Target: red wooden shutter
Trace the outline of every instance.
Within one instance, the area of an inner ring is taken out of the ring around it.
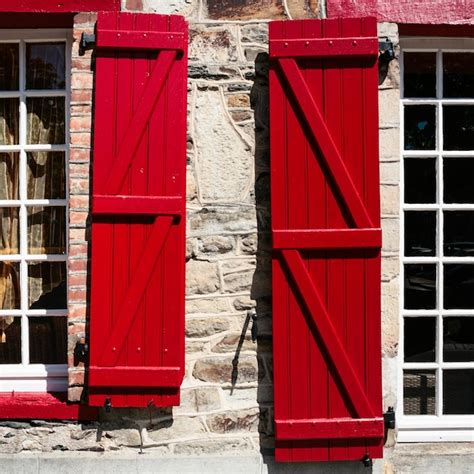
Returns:
[[[276,459],[282,461],[345,460],[381,457],[384,433],[381,396],[380,269],[381,230],[380,225],[378,161],[377,57],[378,45],[375,18],[271,22],[270,27],[270,91],[273,264],[273,309]]]
[[[100,406],[110,402],[112,406],[169,406],[179,404],[179,389],[184,373],[184,306],[186,125],[187,27],[183,17],[124,13],[99,13],[96,31],[96,51],[93,168],[90,345],[89,404]]]

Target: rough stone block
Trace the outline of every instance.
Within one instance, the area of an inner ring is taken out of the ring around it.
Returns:
[[[206,420],[209,429],[213,432],[224,434],[227,433],[246,432],[251,431],[257,431],[259,419],[259,408],[251,408],[251,409],[228,412],[208,416]]]
[[[319,0],[287,0],[287,7],[292,19],[317,18],[319,15]]]
[[[399,187],[390,185],[381,185],[381,209],[382,215],[399,215],[400,204]]]
[[[255,232],[257,228],[257,218],[255,208],[249,207],[240,207],[235,205],[208,206],[197,212],[190,215],[188,220],[189,224],[189,229],[188,236],[194,236],[234,232],[236,233]]]
[[[395,217],[389,217],[387,218],[382,218],[382,236],[383,252],[398,252],[399,248],[399,219]]]
[[[239,347],[241,351],[255,351],[257,347],[256,343],[252,342],[250,335],[245,336],[242,342],[241,339],[241,334],[236,334],[232,335],[228,335],[226,336],[212,347],[212,351],[219,353],[232,352],[236,352],[237,348]]]
[[[253,157],[249,145],[243,139],[229,120],[225,111],[223,99],[219,91],[198,91],[195,107],[195,127],[196,131],[195,140],[197,153],[198,169],[197,179],[202,199],[206,202],[218,201],[225,202],[236,202],[243,201],[248,194],[251,186]]]
[[[205,237],[198,240],[198,247],[199,251],[203,254],[214,255],[223,254],[231,252],[235,246],[235,241],[233,237],[217,235],[213,236]]]
[[[217,20],[221,19],[226,20],[244,20],[265,19],[284,18],[284,12],[282,0],[206,0],[208,17]]]
[[[173,419],[164,420],[152,425],[152,428],[147,431],[144,441],[144,446],[148,446],[154,442],[166,443],[174,439],[187,438],[199,435],[206,431],[204,425],[198,418],[188,417],[176,417]]]
[[[249,451],[254,450],[247,440],[239,438],[234,439],[211,439],[199,441],[187,441],[174,445],[174,453],[178,455],[195,456],[214,454],[222,455],[227,453],[231,454],[235,452],[239,454],[243,451]]]
[[[241,41],[244,43],[253,43],[268,44],[268,27],[267,23],[254,23],[241,26]]]
[[[379,121],[380,125],[385,127],[392,126],[396,127],[399,123],[400,97],[400,91],[397,89],[384,89],[379,91]]]
[[[229,330],[230,327],[229,318],[219,317],[214,317],[210,318],[198,318],[188,319],[186,322],[186,330],[185,328],[186,337],[205,337]]]
[[[221,383],[228,383],[232,382],[233,365],[231,357],[213,357],[198,360],[194,367],[193,376],[198,379],[206,382]],[[245,355],[240,357],[237,364],[237,383],[254,382],[258,380],[259,371],[256,356]]]
[[[230,26],[226,27],[217,27],[194,25],[190,27],[189,36],[189,58],[190,62],[200,62],[206,64],[225,64],[229,62],[237,60],[237,44],[235,34],[234,27]]]
[[[255,307],[255,301],[251,299],[248,297],[243,296],[238,298],[237,298],[233,301],[233,305],[236,310],[247,310],[251,309]]]
[[[196,294],[213,293],[219,289],[219,279],[217,269],[217,264],[208,262],[194,260],[190,260],[186,265],[186,294]]]
[[[198,299],[186,300],[186,313],[217,313],[226,312],[231,310],[231,302],[226,298],[217,298],[211,299],[202,298]]]

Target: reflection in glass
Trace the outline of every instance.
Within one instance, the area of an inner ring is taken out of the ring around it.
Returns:
[[[403,375],[404,405],[404,415],[435,415],[436,401],[435,397],[436,391],[436,374],[434,370],[405,370]]]
[[[31,98],[26,99],[27,107],[27,144],[65,144],[65,99],[62,97]]]
[[[474,370],[443,370],[443,414],[453,415],[474,414]]]
[[[0,364],[18,364],[22,362],[21,357],[21,317],[0,316]]]
[[[14,145],[19,143],[19,98],[2,98],[0,101],[0,145]]]
[[[65,89],[65,43],[26,43],[26,89]]]
[[[19,262],[10,262],[0,261],[0,309],[4,310],[15,309],[20,309],[20,266]]]
[[[443,321],[443,360],[446,362],[469,362],[474,361],[474,317],[445,317]]]
[[[473,184],[474,168],[474,158],[443,158],[444,177],[444,203],[474,203],[474,188]]]
[[[444,309],[474,309],[474,264],[444,264]]]
[[[34,263],[32,262],[28,264],[28,285],[29,309],[67,309],[66,279],[66,262],[42,262]]]
[[[66,222],[65,207],[39,207],[33,206],[27,208],[28,246],[28,252],[32,254],[64,254],[66,251]]]
[[[436,97],[436,52],[406,52],[403,57],[404,81],[403,85],[404,91],[404,97],[408,97],[415,98]]]
[[[444,211],[444,256],[474,256],[474,211]]]
[[[5,207],[0,209],[0,254],[19,254],[19,208],[15,207]]]
[[[443,53],[443,96],[446,98],[474,98],[474,53],[461,52],[463,53]]]
[[[436,348],[436,318],[428,317],[404,317],[404,350],[405,362],[434,362],[436,359],[435,346]]]
[[[405,264],[404,269],[405,276],[404,295],[404,305],[406,309],[436,309],[436,264]]]
[[[405,203],[436,203],[436,159],[432,158],[404,158],[404,165],[405,193]]]
[[[434,256],[436,253],[436,211],[407,211],[405,214],[405,223],[404,227],[405,237],[405,256]]]
[[[405,129],[404,134],[405,146],[405,150],[432,150],[436,149],[436,107],[433,105],[417,105],[413,106],[404,106],[405,122]]]
[[[6,200],[19,199],[19,153],[13,152],[8,153],[0,153],[0,200]]]
[[[443,105],[443,126],[444,148],[446,150],[474,150],[474,106],[453,106]]]
[[[65,317],[29,317],[29,324],[30,364],[65,364],[67,361],[67,322]]]
[[[65,160],[63,152],[48,152],[37,152],[27,153],[27,162],[28,166],[27,171],[27,195],[28,199],[64,199],[66,191],[65,172]]]
[[[0,90],[4,91],[9,90],[19,90],[19,43],[0,43]]]

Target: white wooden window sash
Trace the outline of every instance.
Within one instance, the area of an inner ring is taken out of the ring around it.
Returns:
[[[443,334],[443,318],[451,316],[474,316],[474,309],[465,310],[444,310],[443,293],[443,265],[449,263],[474,263],[474,257],[451,257],[443,256],[443,210],[474,210],[474,204],[443,204],[443,157],[474,157],[474,151],[443,151],[443,114],[441,113],[443,105],[474,105],[474,99],[442,99],[443,87],[442,52],[474,52],[474,39],[440,38],[401,38],[400,71],[400,138],[401,142],[400,201],[400,316],[399,324],[400,332],[397,392],[398,405],[397,410],[398,442],[451,442],[474,441],[474,415],[446,415],[442,413],[443,395],[443,370],[448,369],[474,369],[474,362],[442,362]],[[436,99],[412,99],[403,97],[403,52],[436,52]],[[437,310],[404,310],[404,267],[405,263],[436,263]],[[405,210],[436,211],[437,217],[436,256],[428,257],[404,257],[404,214]],[[433,204],[412,204],[404,203],[404,158],[431,158],[436,160],[437,203]],[[436,105],[436,149],[432,151],[404,151],[404,105]],[[403,371],[408,369],[436,370],[436,385],[435,389],[436,409],[435,415],[403,415],[404,397]],[[404,319],[418,316],[429,316],[436,317],[436,361],[432,363],[428,362],[412,363],[404,362]]]
[[[33,206],[54,207],[64,207],[66,211],[66,253],[68,246],[68,193],[69,131],[71,52],[72,39],[70,30],[56,29],[52,30],[0,30],[0,43],[15,43],[19,45],[19,91],[0,91],[0,98],[19,98],[19,141],[17,145],[0,146],[0,152],[19,152],[19,200],[0,200],[0,207],[19,207],[19,253],[11,255],[0,255],[0,261],[20,262],[20,309],[12,310],[0,310],[0,316],[8,316],[21,317],[21,346],[22,364],[0,364],[0,392],[22,392],[67,391],[67,364],[29,364],[29,341],[28,320],[37,316],[60,317],[67,317],[67,308],[59,309],[28,309],[28,292],[27,269],[28,263],[44,261],[51,262],[67,262],[67,254],[61,255],[29,254],[27,246],[27,208]],[[26,43],[52,42],[65,42],[65,90],[27,90],[25,85],[26,71]],[[63,151],[65,160],[66,199],[27,199],[27,153],[35,151]],[[44,144],[27,144],[27,113],[26,100],[30,97],[65,97],[65,143],[60,145]]]

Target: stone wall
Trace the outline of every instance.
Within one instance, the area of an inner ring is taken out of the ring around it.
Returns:
[[[31,422],[0,422],[0,453],[78,451],[136,453],[142,451],[158,456],[224,455],[270,453],[273,445],[269,184],[267,49],[267,24],[269,19],[321,16],[323,3],[312,0],[122,0],[124,10],[183,14],[188,18],[190,30],[188,89],[187,220],[186,373],[183,385],[181,406],[172,409],[114,410],[110,413],[100,412],[100,421],[91,423]],[[69,399],[77,402],[83,395],[84,367],[71,356],[75,343],[86,337],[88,277],[90,142],[92,87],[91,52],[78,56],[78,41],[82,32],[93,32],[95,15],[80,14],[75,17],[72,68],[70,178],[69,349]],[[397,59],[380,76],[380,156],[383,240],[382,283],[382,309],[384,408],[397,405],[397,375],[399,302],[399,69]],[[397,458],[392,434],[387,441],[387,460],[376,465],[378,471],[397,472],[398,466],[413,465]],[[379,37],[389,37],[398,48],[398,31],[395,24],[381,23]],[[334,467],[330,472],[358,472],[359,467]]]

